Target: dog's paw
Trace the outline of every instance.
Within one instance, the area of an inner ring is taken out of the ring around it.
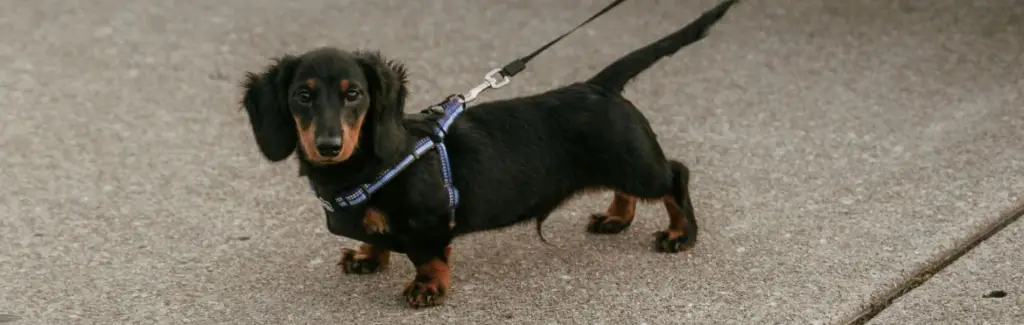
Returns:
[[[347,248],[342,248],[342,257],[337,264],[337,265],[341,267],[344,273],[349,274],[370,274],[378,272],[384,268],[385,264],[379,259],[359,253],[355,250]]]
[[[596,213],[591,215],[587,227],[587,231],[591,233],[602,234],[613,234],[622,232],[630,226],[631,222],[615,216],[610,216],[603,213]]]
[[[653,234],[654,239],[653,242],[654,249],[659,252],[670,253],[676,253],[691,249],[696,243],[695,236],[691,236],[684,233],[673,231],[660,231]]]
[[[430,279],[423,281],[417,279],[409,283],[404,290],[403,294],[409,307],[416,309],[441,305],[447,295],[448,287],[447,283],[438,279]]]

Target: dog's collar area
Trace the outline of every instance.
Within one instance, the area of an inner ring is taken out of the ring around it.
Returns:
[[[397,165],[384,171],[372,182],[363,184],[352,190],[344,191],[330,200],[323,197],[318,192],[314,182],[310,178],[310,187],[312,192],[320,201],[326,211],[331,212],[335,211],[335,204],[339,207],[346,207],[358,205],[367,201],[373,194],[429,151],[436,148],[441,164],[441,170],[445,190],[449,200],[450,227],[454,227],[455,217],[455,210],[459,202],[459,193],[452,180],[452,173],[447,149],[444,143],[448,130],[454,121],[465,109],[465,100],[460,96],[455,95],[450,97],[441,104],[425,109],[425,113],[441,114],[440,118],[431,119],[436,125],[431,135],[423,138],[417,142],[412,153],[403,158]]]

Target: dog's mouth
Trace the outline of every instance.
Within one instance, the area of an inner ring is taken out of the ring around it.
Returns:
[[[320,166],[327,166],[339,164],[343,163],[350,160],[354,156],[361,150],[357,145],[356,147],[348,150],[348,152],[345,152],[337,156],[331,157],[325,157],[316,152],[312,153],[308,152],[307,150],[303,149],[304,155],[307,161],[312,164]]]
[[[319,157],[312,157],[307,154],[307,160],[311,163],[317,165],[333,165],[341,163],[347,160],[347,158],[339,157],[329,158]]]

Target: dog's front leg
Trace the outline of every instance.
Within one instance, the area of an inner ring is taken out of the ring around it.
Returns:
[[[337,264],[347,274],[366,274],[375,273],[383,269],[389,264],[390,254],[389,250],[371,245],[367,243],[363,243],[355,250],[347,248],[341,248],[342,257]],[[389,226],[387,217],[377,209],[369,208],[365,212],[362,221],[365,231],[369,234],[383,234],[389,232]]]
[[[341,252],[342,257],[337,264],[347,274],[366,274],[375,273],[387,267],[389,263],[391,252],[386,249],[375,247],[371,244],[363,243],[355,250],[348,248],[342,248]]]
[[[425,247],[407,252],[407,256],[416,268],[416,276],[406,287],[403,294],[409,307],[418,308],[436,306],[442,304],[450,289],[450,267],[449,260],[451,249],[449,245],[439,247]]]

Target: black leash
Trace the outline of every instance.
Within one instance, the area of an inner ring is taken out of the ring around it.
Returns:
[[[518,59],[513,61],[506,65],[501,70],[501,74],[507,77],[511,77],[525,69],[526,63],[545,50],[586,24],[604,14],[625,1],[626,0],[616,0],[597,13],[567,32],[558,37],[531,53]]]
[[[484,76],[485,82],[472,89],[465,95],[460,96],[464,103],[474,100],[480,93],[490,88],[499,88],[509,83],[512,77],[525,69],[527,63],[539,54],[578,29],[586,24],[603,15],[627,0],[615,0],[604,8],[586,20],[567,32],[549,42],[528,55],[519,58],[507,64],[503,68],[494,69]]]

